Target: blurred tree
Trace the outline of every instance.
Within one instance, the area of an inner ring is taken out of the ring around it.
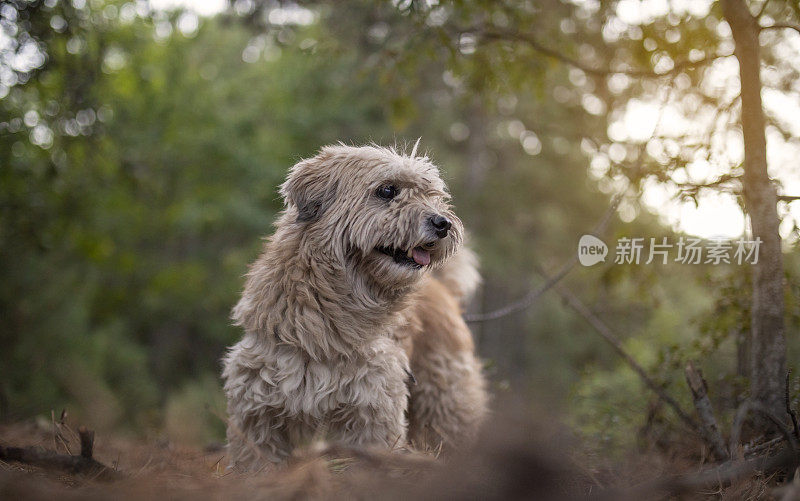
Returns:
[[[756,16],[752,14],[744,0],[722,0],[721,4],[724,16],[730,27],[736,48],[735,53],[739,63],[741,95],[741,122],[744,145],[744,158],[743,195],[750,218],[753,236],[762,241],[759,262],[753,266],[753,291],[751,311],[750,348],[751,365],[750,370],[751,398],[761,403],[777,416],[783,416],[785,406],[783,397],[786,373],[786,344],[784,330],[784,286],[783,265],[776,192],[768,173],[764,114],[762,101],[761,64],[759,35],[762,29]]]

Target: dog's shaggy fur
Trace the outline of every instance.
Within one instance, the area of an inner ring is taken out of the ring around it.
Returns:
[[[387,148],[337,146],[324,147],[318,155],[294,165],[281,189],[287,207],[276,222],[276,230],[249,271],[243,295],[233,311],[233,320],[246,331],[242,340],[232,347],[224,359],[223,375],[229,415],[228,435],[230,459],[240,468],[253,468],[265,462],[281,462],[297,446],[318,437],[357,445],[402,446],[408,443],[423,448],[469,443],[486,412],[487,398],[485,384],[469,330],[461,318],[459,302],[472,292],[480,279],[470,250],[460,249],[464,228],[448,204],[449,195],[436,167],[425,157],[407,156]],[[435,215],[446,218],[452,225],[444,232],[433,223]]]

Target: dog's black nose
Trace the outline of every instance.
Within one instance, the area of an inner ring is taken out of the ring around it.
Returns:
[[[434,229],[437,237],[442,238],[446,238],[448,231],[452,225],[451,221],[447,218],[441,215],[435,215],[430,218],[430,222]]]

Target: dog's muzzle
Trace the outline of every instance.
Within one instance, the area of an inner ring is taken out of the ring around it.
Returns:
[[[446,217],[439,214],[429,217],[429,222],[435,233],[438,238],[442,239],[446,237],[449,231],[452,226],[452,222]]]

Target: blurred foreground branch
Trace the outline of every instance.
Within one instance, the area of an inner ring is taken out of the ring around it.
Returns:
[[[116,471],[101,463],[93,458],[93,450],[94,432],[81,426],[78,431],[81,445],[81,455],[63,454],[37,447],[7,447],[0,444],[0,461],[13,461],[49,469],[53,469],[75,474],[80,474],[103,480],[111,480],[117,478],[120,474]]]

